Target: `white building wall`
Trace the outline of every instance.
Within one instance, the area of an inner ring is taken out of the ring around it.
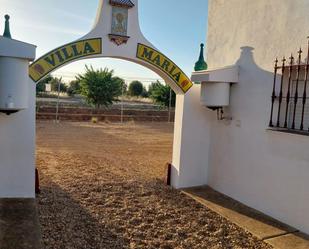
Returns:
[[[35,117],[35,84],[30,79],[27,83],[29,89],[28,108],[17,113],[7,116],[6,114],[0,113],[0,198],[35,198],[35,166]]]
[[[172,171],[172,185],[177,188],[184,188],[190,186],[198,186],[206,184],[207,175],[208,155],[210,141],[208,138],[210,135],[210,121],[214,118],[211,118],[213,114],[206,109],[201,107],[200,102],[200,85],[195,85],[184,95],[177,95],[176,109],[175,116],[174,135]]]
[[[309,0],[257,0],[209,0],[209,21],[207,45],[207,61],[210,68],[218,68],[238,64],[240,69],[239,76],[239,83],[231,85],[231,102],[229,108],[225,110],[227,116],[233,117],[232,121],[218,121],[215,113],[200,105],[199,92],[200,86],[196,85],[189,93],[177,101],[175,132],[179,136],[176,141],[180,141],[181,145],[177,151],[174,147],[173,171],[172,180],[173,186],[180,188],[206,184],[217,190],[305,232],[309,234],[309,136],[296,135],[267,130],[270,116],[271,98],[273,83],[273,69],[275,57],[289,56],[291,52],[296,52],[300,45],[306,50],[309,21]]]
[[[234,119],[230,122],[222,121],[212,121],[211,136],[204,139],[210,139],[209,161],[203,165],[209,169],[207,183],[212,187],[246,204],[264,212],[309,234],[309,137],[305,136],[288,134],[271,131],[267,131],[270,113],[273,76],[273,62],[276,56],[289,56],[292,51],[295,55],[301,44],[306,52],[309,21],[309,0],[260,0],[256,1],[248,0],[209,0],[209,24],[207,44],[207,62],[210,67],[221,67],[237,63],[240,67],[240,83],[232,86],[231,95],[231,104],[228,111]]]

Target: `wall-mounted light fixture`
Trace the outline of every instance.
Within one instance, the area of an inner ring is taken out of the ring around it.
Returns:
[[[238,66],[234,65],[222,68],[209,70],[194,72],[191,78],[193,82],[199,82],[201,85],[201,103],[205,106],[211,109],[217,109],[223,107],[229,106],[230,100],[230,88],[232,83],[238,83]]]

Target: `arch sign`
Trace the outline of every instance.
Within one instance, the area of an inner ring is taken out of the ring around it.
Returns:
[[[191,88],[193,84],[183,71],[171,60],[155,48],[143,35],[140,29],[138,18],[138,0],[100,0],[96,21],[92,30],[86,35],[78,40],[55,49],[40,58],[30,65],[29,72],[29,77],[36,83],[55,70],[71,62],[82,59],[104,57],[118,58],[134,62],[146,67],[155,72],[167,82],[177,94],[184,94]]]
[[[50,52],[37,60],[30,66],[29,70],[29,74],[32,80],[36,82],[43,78],[45,76],[59,67],[73,60],[74,60],[91,55],[101,54],[102,52],[101,37],[96,39],[91,39],[74,42],[66,45],[62,47],[56,49]]]

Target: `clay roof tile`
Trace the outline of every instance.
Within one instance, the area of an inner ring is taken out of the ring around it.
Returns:
[[[110,0],[110,4],[114,6],[118,6],[123,7],[131,8],[135,6],[130,0]]]

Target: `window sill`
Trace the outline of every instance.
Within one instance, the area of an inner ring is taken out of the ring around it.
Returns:
[[[286,133],[299,135],[308,136],[309,136],[309,131],[294,130],[292,129],[284,128],[270,127],[266,130],[271,131]]]

